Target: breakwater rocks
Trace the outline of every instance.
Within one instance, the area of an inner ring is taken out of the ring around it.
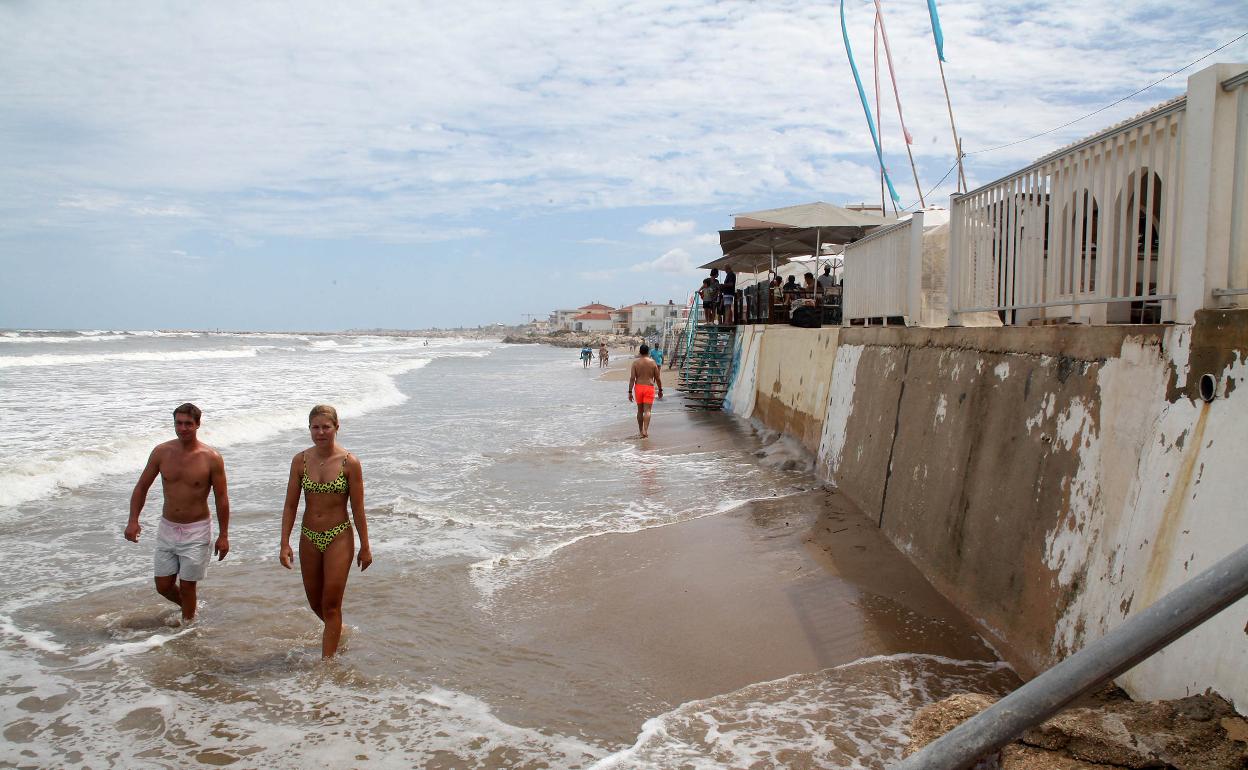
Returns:
[[[1116,699],[1092,708],[1071,708],[1056,715],[1001,750],[996,766],[1003,770],[1107,770],[1111,768],[1176,768],[1180,770],[1240,770],[1248,765],[1248,722],[1238,716],[1230,703],[1216,695],[1206,694],[1170,701],[1137,702]],[[911,742],[906,754],[912,753],[995,702],[995,698],[977,694],[956,695],[920,710],[910,725]]]
[[[629,335],[619,335],[602,333],[594,334],[579,334],[567,332],[557,332],[549,334],[508,335],[503,337],[502,342],[513,344],[544,344],[567,348],[579,348],[587,345],[596,349],[599,345],[605,343],[610,349],[627,348],[635,348],[645,340],[641,336]]]

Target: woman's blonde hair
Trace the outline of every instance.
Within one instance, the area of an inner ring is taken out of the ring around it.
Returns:
[[[333,406],[322,404],[318,404],[311,409],[308,420],[310,424],[313,419],[318,416],[324,416],[330,419],[336,429],[339,428],[339,422],[336,410]]]

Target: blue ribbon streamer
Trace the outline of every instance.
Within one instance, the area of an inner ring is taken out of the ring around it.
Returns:
[[[947,62],[944,52],[944,39],[935,0],[927,0],[928,9],[935,43],[939,60],[943,62]]]
[[[900,202],[900,198],[895,189],[885,167],[881,146],[858,70],[854,60],[845,22],[844,5],[844,0],[840,0],[840,18],[845,48],[869,128],[880,165],[891,199],[895,204]]]

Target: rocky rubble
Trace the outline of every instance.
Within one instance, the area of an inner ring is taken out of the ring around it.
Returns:
[[[589,333],[555,332],[554,333],[535,335],[506,335],[501,342],[515,344],[546,344],[558,347],[571,348],[579,348],[587,344],[595,349],[604,342],[610,349],[627,348],[635,348],[644,340],[641,336],[629,335],[620,335],[605,333]]]
[[[1207,694],[1169,701],[1135,702],[1128,700],[1110,701],[1092,708],[1073,708],[1062,712],[1003,748],[993,765],[993,757],[980,764],[984,767],[998,767],[1002,770],[1105,770],[1109,768],[1175,768],[1179,770],[1243,770],[1248,767],[1248,722],[1237,715],[1232,705],[1217,695]],[[906,750],[909,755],[994,703],[996,698],[975,694],[956,695],[920,710],[910,725],[911,744]]]

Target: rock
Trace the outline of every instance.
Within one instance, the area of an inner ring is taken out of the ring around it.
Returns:
[[[587,344],[596,350],[600,344],[604,343],[610,348],[635,348],[646,340],[639,336],[602,333],[575,333],[564,331],[552,332],[554,333],[535,335],[508,335],[501,340],[505,343],[516,344],[545,344],[558,347],[571,348],[580,348]]]
[[[916,713],[909,725],[910,743],[905,750],[905,756],[909,755],[948,732],[959,724],[987,708],[995,702],[996,698],[976,693],[966,693],[952,696],[936,703],[928,705]]]
[[[1150,768],[1171,767],[1180,770],[1242,770],[1248,767],[1248,744],[1243,741],[1248,728],[1229,703],[1217,695],[1207,694],[1169,701],[1133,702],[1128,700],[1108,702],[1096,707],[1068,709],[1027,732],[1018,741],[1005,747],[1000,754],[1000,770],[1018,770],[1102,768]],[[991,704],[994,699],[978,694],[956,695],[918,711],[910,726],[911,744],[906,750],[909,755]]]

